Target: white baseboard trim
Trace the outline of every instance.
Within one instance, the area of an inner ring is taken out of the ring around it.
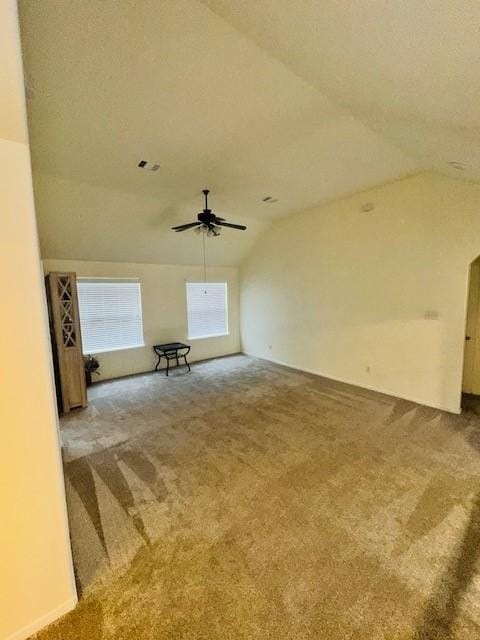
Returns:
[[[42,629],[67,613],[74,609],[78,601],[77,596],[74,596],[53,610],[44,615],[8,636],[5,640],[25,640]]]
[[[164,367],[155,372],[155,368],[123,374],[113,377],[101,377],[92,381],[92,386],[100,383],[113,381],[147,374],[164,372]],[[205,358],[193,359],[188,358],[189,364],[199,364],[213,360],[229,357],[230,356],[243,354],[243,352],[239,350],[235,350],[235,351],[223,353],[219,355],[210,356]],[[173,371],[177,366],[172,364],[169,369]],[[180,363],[179,368],[184,367],[184,364]]]
[[[396,398],[405,400],[450,413],[457,414],[461,414],[462,411],[460,406],[453,408],[451,407],[435,405],[416,398],[403,395],[399,395],[391,391],[376,387],[372,385],[360,384],[359,383],[348,379],[332,376],[332,375],[302,367],[283,361],[263,356],[259,356],[244,351],[245,355],[268,361],[273,363],[307,373],[328,379],[376,392]]]

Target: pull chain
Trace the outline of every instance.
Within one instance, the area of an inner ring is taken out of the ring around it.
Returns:
[[[203,249],[203,265],[204,279],[204,283],[206,283],[206,262],[205,243],[205,233],[202,233]],[[205,290],[205,296],[207,293],[206,288]]]

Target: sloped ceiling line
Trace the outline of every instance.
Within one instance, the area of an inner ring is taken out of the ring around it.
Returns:
[[[172,234],[169,227],[184,222],[201,209],[201,188],[211,188],[216,213],[247,225],[246,234],[225,234],[212,242],[212,265],[237,266],[271,221],[431,167],[459,177],[448,161],[465,161],[465,178],[480,177],[479,112],[480,80],[478,75],[480,4],[464,0],[453,3],[426,3],[414,0],[397,3],[339,3],[335,0],[286,1],[182,0],[111,0],[65,3],[61,0],[19,0],[24,64],[32,89],[28,106],[36,200],[42,255],[52,258],[182,264],[202,262],[196,234]],[[158,172],[143,172],[136,166],[142,157],[161,163]],[[261,200],[270,195],[277,201],[270,205]]]

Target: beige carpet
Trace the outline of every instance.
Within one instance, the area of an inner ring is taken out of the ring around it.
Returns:
[[[179,369],[169,378],[151,374],[97,385],[90,394],[90,407],[63,420],[62,434],[73,551],[81,601],[76,610],[38,636],[40,640],[181,639],[197,640],[410,639],[480,639],[480,421],[473,404],[463,416],[454,416],[408,402],[311,376],[241,355],[194,365],[191,374]]]

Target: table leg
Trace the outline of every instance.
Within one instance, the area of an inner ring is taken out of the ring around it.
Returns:
[[[155,371],[158,371],[158,367],[159,367],[161,360],[162,355],[161,357],[161,355],[157,353],[156,355],[158,356],[158,362],[157,362],[155,367]]]
[[[167,359],[166,376],[170,375],[169,374],[169,364],[170,360],[167,356],[166,360]]]
[[[186,353],[183,357],[184,357],[185,363],[187,365],[189,373],[191,370],[191,369],[186,357]]]

